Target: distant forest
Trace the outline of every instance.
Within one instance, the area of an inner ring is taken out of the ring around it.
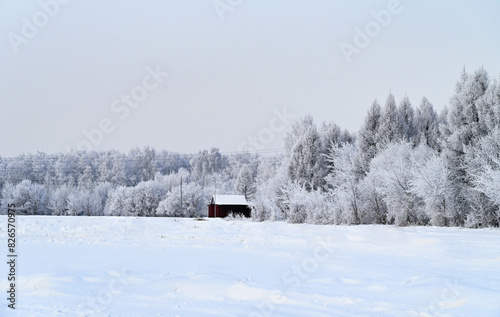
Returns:
[[[398,102],[391,93],[383,103],[376,101],[369,107],[362,126],[357,133],[349,133],[332,122],[315,123],[310,115],[295,122],[284,140],[284,150],[273,155],[253,153],[225,154],[215,148],[188,155],[156,150],[152,148],[134,149],[127,154],[114,151],[89,152],[75,151],[64,154],[39,153],[0,159],[1,214],[7,214],[7,205],[15,203],[17,214],[32,215],[183,217],[202,217],[207,215],[207,204],[212,194],[243,194],[250,202],[254,221],[286,221],[294,223],[333,224],[373,224],[459,226],[474,228],[500,226],[500,84],[483,67],[472,73],[462,72],[448,106],[438,113],[425,96],[415,108],[406,96]],[[181,178],[183,184],[181,209]]]

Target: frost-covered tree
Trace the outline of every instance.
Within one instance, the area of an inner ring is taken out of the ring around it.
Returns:
[[[284,208],[282,204],[283,197],[282,186],[287,180],[287,166],[288,164],[283,156],[280,155],[275,157],[262,157],[260,162],[256,179],[256,193],[250,206],[252,210],[251,215],[252,219],[257,221],[272,220],[283,220],[286,216],[283,211]]]
[[[155,181],[160,183],[164,187],[166,191],[169,191],[174,188],[180,186],[181,181],[181,179],[183,183],[188,183],[192,181],[191,173],[186,169],[182,168],[180,168],[177,172],[173,172],[166,175],[163,175],[159,173],[156,174],[154,179]]]
[[[120,186],[110,192],[107,202],[106,201],[105,215],[110,216],[132,216],[132,207],[131,194],[132,188],[130,187]]]
[[[293,223],[309,223],[324,224],[332,222],[330,216],[331,208],[326,202],[326,195],[318,189],[314,190],[307,189],[304,185],[297,182],[288,181],[282,185],[282,203],[287,221]]]
[[[336,145],[346,143],[351,143],[352,139],[350,135],[347,131],[343,131],[340,126],[333,122],[327,123],[323,122],[320,127],[318,132],[319,132],[321,140],[321,145],[325,154],[332,145]]]
[[[94,188],[92,190],[96,199],[98,200],[99,207],[100,207],[96,214],[94,215],[99,216],[105,215],[104,214],[105,208],[108,197],[113,188],[112,184],[108,182],[104,182],[100,183]]]
[[[63,185],[56,188],[49,193],[49,202],[48,207],[51,211],[52,215],[60,216],[67,215],[68,205],[68,197],[71,190],[67,185]]]
[[[133,187],[126,187],[122,186],[113,190],[107,185],[103,186],[103,188],[97,188],[95,192],[96,200],[103,201],[105,196],[107,196],[105,207],[102,207],[107,215],[148,217],[155,216],[156,210],[161,200],[165,199],[166,190],[165,186],[159,181],[151,180],[149,181],[141,182],[137,185]]]
[[[479,115],[477,109],[477,104],[484,94],[487,89],[489,82],[488,76],[485,70],[481,68],[476,71],[473,75],[469,75],[464,71],[461,76],[461,79],[457,82],[455,95],[450,100],[451,106],[448,116],[450,134],[446,140],[444,156],[445,155],[448,172],[448,180],[450,185],[451,195],[450,208],[454,211],[455,215],[452,220],[454,225],[463,225],[472,206],[469,199],[471,186],[470,180],[467,176],[467,164],[465,158],[465,148],[469,146],[475,146],[481,135]]]
[[[383,198],[382,194],[377,188],[379,184],[379,180],[375,173],[369,173],[363,179],[359,181],[360,203],[359,205],[360,209],[360,213],[361,223],[387,224],[387,206]]]
[[[495,128],[499,127],[500,119],[500,87],[496,79],[488,85],[488,86],[482,97],[477,100],[477,108],[478,112],[481,135],[485,135],[491,133]]]
[[[206,150],[201,151],[195,156],[190,160],[191,172],[193,177],[202,181],[202,185],[204,185],[204,181],[213,173],[219,173],[223,172],[228,165],[228,158],[220,153],[218,148],[212,148],[210,151]]]
[[[380,150],[384,149],[387,144],[397,141],[402,140],[403,136],[403,120],[395,101],[394,95],[390,94],[387,98],[385,106],[381,116],[380,125],[376,135],[376,141],[378,149]]]
[[[440,134],[439,127],[439,123],[438,116],[434,109],[432,104],[424,97],[421,102],[419,107],[416,112],[415,120],[417,133],[416,136],[416,145],[423,144],[437,151],[441,150]]]
[[[482,68],[475,71],[473,75],[469,75],[464,71],[460,80],[456,86],[456,93],[451,99],[451,108],[449,114],[449,119],[452,133],[458,134],[461,141],[464,145],[474,144],[477,139],[481,136],[480,121],[478,109],[478,105],[488,88],[489,80],[486,70]]]
[[[500,128],[500,84],[495,79],[494,85],[491,85],[492,87],[489,92],[489,94],[487,90],[487,100],[491,105],[492,106],[495,120],[494,121],[494,127],[496,128]],[[490,130],[494,130],[491,127]]]
[[[387,206],[387,212],[388,222],[393,222],[399,226],[404,226],[412,224],[421,224],[425,222],[417,207],[418,202],[410,189],[412,180],[413,158],[412,144],[405,142],[389,143],[386,148],[373,159],[370,166],[370,174],[374,177],[376,190],[382,194],[382,197]]]
[[[481,138],[476,146],[471,146],[466,148],[466,155],[469,167],[468,172],[474,186],[470,196],[472,208],[466,221],[467,226],[472,227],[499,226],[500,224],[500,129],[496,128],[491,134]]]
[[[9,160],[5,162],[5,168],[6,172],[4,173],[5,177],[4,183],[17,184],[24,180],[32,180],[31,168],[27,162],[25,161],[23,155],[21,157]]]
[[[97,169],[94,162],[97,162],[96,156],[97,152],[78,152],[78,160],[77,165],[78,175],[75,175],[77,182],[78,186],[83,189],[90,189],[94,186],[97,181]]]
[[[6,164],[5,159],[3,159],[0,155],[0,194],[3,187],[6,182],[6,175],[7,171],[6,168]]]
[[[253,174],[249,166],[245,164],[241,168],[236,180],[235,184],[235,188],[237,192],[245,196],[246,199],[249,200],[254,196],[256,190],[255,187],[255,183]]]
[[[237,154],[228,156],[228,165],[225,171],[231,178],[236,179],[238,178],[238,176],[243,168],[247,168],[252,176],[253,180],[257,174],[259,162],[259,154],[241,153],[243,154]]]
[[[207,212],[206,207],[207,199],[201,186],[194,182],[183,184],[182,191],[182,199],[181,196],[181,191],[180,187],[175,187],[166,194],[166,198],[160,202],[156,210],[156,216],[181,217],[199,217],[206,216]]]
[[[443,151],[446,147],[446,142],[448,138],[449,138],[451,134],[450,125],[448,120],[449,116],[449,110],[447,106],[445,106],[438,114],[438,124],[439,136],[440,136],[439,140],[440,150]]]
[[[107,182],[111,181],[112,176],[110,172],[111,172],[113,161],[112,162],[112,157],[110,152],[102,152],[104,153],[100,153],[98,160],[96,163],[97,167],[97,181],[100,182]]]
[[[53,176],[53,170],[51,162],[51,158],[43,152],[38,152],[33,155],[28,155],[27,159],[31,161],[32,177],[34,183],[46,185],[46,188],[52,184],[50,182]]]
[[[60,186],[62,185],[73,186],[77,186],[78,172],[78,161],[77,152],[72,151],[66,154],[58,154],[55,160],[54,167],[55,179],[55,183]]]
[[[119,156],[118,155],[114,157],[114,159],[112,163],[111,171],[109,173],[109,182],[115,186],[123,186],[127,184],[126,175],[125,160]]]
[[[417,136],[417,131],[415,123],[415,112],[410,102],[409,97],[405,96],[400,103],[398,108],[398,112],[400,113],[401,120],[402,136],[405,141],[415,144],[415,140]]]
[[[498,206],[500,206],[500,130],[496,129],[492,134],[487,136],[482,139],[477,147],[468,149],[474,154],[475,169],[469,171],[473,177],[474,184],[476,185],[476,189],[484,193]]]
[[[29,187],[29,197],[30,199],[25,206],[29,210],[31,210],[31,214],[36,215],[45,215],[48,210],[48,196],[46,190],[44,186],[39,184],[32,184]]]
[[[127,158],[126,169],[126,173],[128,181],[128,185],[136,185],[140,183],[140,182],[152,180],[156,172],[155,159],[156,161],[156,150],[148,146],[142,149],[138,148],[131,149],[129,153]]]
[[[71,216],[97,216],[103,210],[103,206],[100,202],[99,197],[90,189],[85,189],[80,187],[72,190],[68,195],[68,205],[67,214]]]
[[[380,125],[382,111],[380,106],[376,100],[375,100],[368,111],[367,115],[365,117],[364,122],[358,134],[357,143],[358,153],[356,173],[358,177],[363,177],[368,173],[370,163],[377,153],[377,136]]]
[[[436,226],[444,226],[448,224],[447,218],[450,216],[447,209],[448,193],[448,181],[446,164],[444,158],[435,151],[431,149],[426,145],[422,144],[418,150],[421,152],[427,152],[421,154],[421,158],[414,160],[414,167],[412,171],[413,175],[410,185],[410,191],[420,198],[424,203],[424,210],[427,216],[430,220],[430,224]]]
[[[1,204],[2,208],[2,214],[7,214],[8,204],[15,204],[16,213],[22,215],[44,215],[48,210],[48,196],[44,186],[33,183],[28,180],[24,180],[16,185],[8,183],[3,187]]]
[[[160,183],[153,181],[144,181],[146,182],[141,182],[130,191],[132,208],[128,212],[133,215],[150,217],[155,215],[156,210],[161,200],[165,198],[166,191],[164,187]]]
[[[236,194],[235,185],[235,180],[229,173],[223,172],[216,172],[206,177],[204,181],[200,180],[197,180],[198,183],[202,185],[204,192],[209,197],[216,194],[227,194],[231,195]]]
[[[286,136],[285,143],[286,154],[288,158],[288,176],[291,181],[300,183],[307,190],[312,190],[320,188],[324,185],[325,170],[324,168],[324,160],[320,135],[315,124],[309,115],[298,121],[292,127],[292,131]]]
[[[346,144],[342,146],[336,145],[331,148],[330,152],[327,156],[327,160],[330,165],[330,172],[326,179],[331,194],[338,210],[336,220],[341,223],[350,224],[360,224],[360,195],[359,186],[355,172],[355,158],[357,153],[356,146],[352,144]]]

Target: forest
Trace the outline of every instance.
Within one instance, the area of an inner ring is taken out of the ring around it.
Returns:
[[[330,224],[372,224],[454,226],[475,228],[500,226],[500,85],[483,67],[470,73],[463,70],[448,105],[438,112],[425,96],[415,107],[406,96],[397,102],[391,92],[383,103],[375,100],[368,109],[361,128],[355,133],[344,130],[335,122],[315,123],[310,115],[296,121],[284,139],[284,149],[274,155],[254,153],[221,153],[216,147],[193,154],[180,154],[147,147],[133,149],[127,154],[116,151],[74,151],[56,154],[39,153],[0,158],[1,214],[6,214],[8,204],[15,204],[18,215],[96,216],[179,217],[204,217],[207,213],[207,203],[213,194],[244,194],[251,204],[253,221],[285,221],[293,223]]]

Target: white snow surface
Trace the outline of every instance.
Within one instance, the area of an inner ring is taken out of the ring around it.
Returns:
[[[17,216],[17,307],[15,311],[7,307],[6,216],[1,216],[0,233],[4,242],[4,260],[2,266],[0,316],[267,316],[500,316],[500,230],[426,227],[360,226],[344,226],[291,224],[280,222],[254,222],[211,218],[203,221],[173,218],[79,217]]]
[[[215,204],[220,205],[248,205],[248,203],[244,195],[213,195],[212,198],[211,203],[215,202]]]

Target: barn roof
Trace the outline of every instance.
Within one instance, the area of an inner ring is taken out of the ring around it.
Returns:
[[[213,195],[211,200],[211,204],[222,205],[248,205],[248,203],[246,200],[244,195]]]

